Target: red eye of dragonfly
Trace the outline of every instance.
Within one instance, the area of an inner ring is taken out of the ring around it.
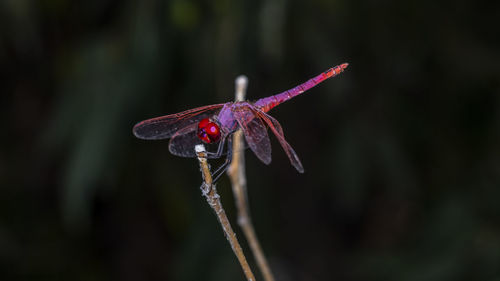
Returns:
[[[219,141],[221,137],[220,130],[219,126],[215,123],[210,121],[209,118],[204,118],[199,122],[197,136],[204,142],[209,144],[211,143],[215,143]]]

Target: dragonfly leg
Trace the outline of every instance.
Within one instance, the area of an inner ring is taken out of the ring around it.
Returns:
[[[222,138],[222,139],[219,144],[216,152],[207,152],[207,155],[209,155],[213,158],[219,158],[223,153],[224,146],[225,142],[225,138]]]
[[[220,177],[228,168],[232,160],[232,138],[229,138],[227,142],[228,148],[227,152],[227,156],[224,163],[220,166],[217,169],[213,174],[213,183],[216,183],[217,181]]]

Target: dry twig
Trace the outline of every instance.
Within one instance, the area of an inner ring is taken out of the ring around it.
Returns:
[[[249,213],[245,171],[243,134],[240,128],[233,136],[233,156],[231,164],[227,172],[230,178],[238,212],[238,224],[241,227],[265,281],[273,281],[275,280],[256,235]],[[236,80],[236,86],[235,101],[244,101],[248,82],[247,78],[244,76],[239,76]]]
[[[220,197],[217,192],[215,187],[207,160],[207,156],[205,148],[203,145],[197,145],[195,149],[197,154],[204,182],[201,187],[203,195],[205,196],[208,203],[215,212],[227,239],[241,266],[248,281],[255,281],[254,275],[249,266],[245,256],[227,217],[220,201]]]

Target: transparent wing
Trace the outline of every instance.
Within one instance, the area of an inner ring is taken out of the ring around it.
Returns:
[[[207,144],[201,141],[197,135],[197,123],[194,123],[177,131],[171,138],[169,145],[169,151],[176,156],[192,158],[197,157],[195,150],[195,146],[198,144],[203,144],[208,152],[207,155],[208,158],[219,158],[222,154],[224,148],[225,140],[226,136],[222,136],[220,141],[215,144]]]
[[[217,113],[221,109],[224,104],[216,104],[214,105],[204,106],[184,111],[179,113],[163,116],[142,121],[136,124],[133,129],[133,133],[137,138],[151,140],[164,139],[172,137],[178,131],[193,124],[197,124],[201,119],[209,117]]]
[[[273,132],[279,141],[281,145],[285,151],[292,165],[296,168],[298,172],[303,173],[304,171],[303,167],[300,160],[295,152],[291,146],[287,142],[285,139],[282,128],[278,121],[269,115],[258,109],[253,109],[256,113],[269,127]]]
[[[240,107],[233,111],[233,115],[244,134],[245,138],[247,144],[255,154],[263,163],[268,164],[271,162],[271,146],[270,141],[265,124],[262,121],[260,117],[256,116],[253,110],[249,107]]]

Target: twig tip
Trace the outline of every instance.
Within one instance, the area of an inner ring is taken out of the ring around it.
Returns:
[[[195,149],[196,153],[199,153],[206,152],[205,146],[202,144],[197,144],[199,145],[195,145]]]
[[[248,84],[248,80],[247,76],[243,75],[241,75],[237,77],[235,81],[237,87],[246,86]]]

